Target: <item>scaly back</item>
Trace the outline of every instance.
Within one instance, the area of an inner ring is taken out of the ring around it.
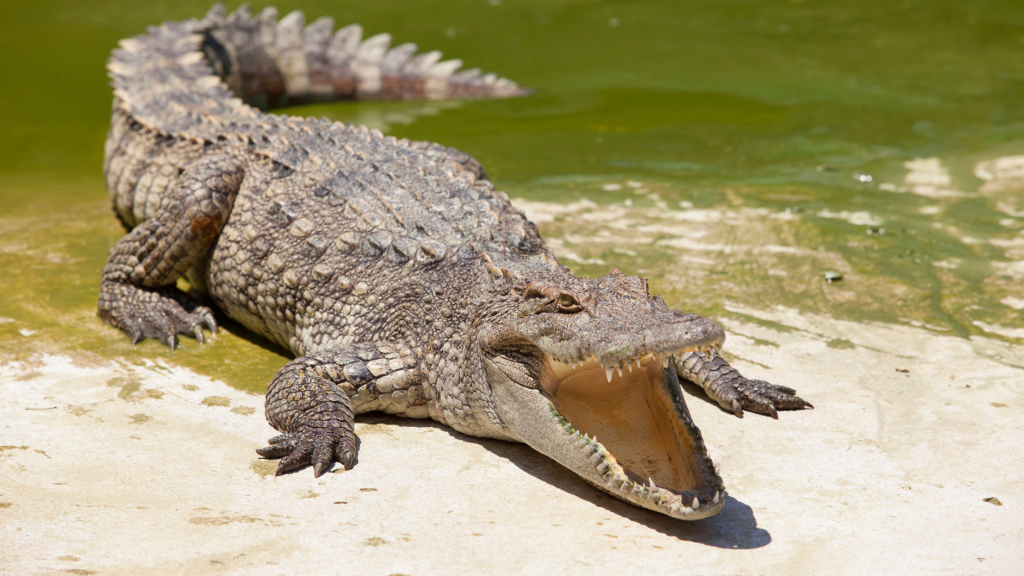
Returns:
[[[484,176],[482,168],[470,156],[439,145],[384,137],[379,131],[327,121],[266,114],[246,102],[262,107],[332,99],[425,99],[463,97],[483,98],[517,96],[527,93],[513,82],[473,70],[456,73],[460,61],[439,62],[437,51],[415,56],[416,45],[404,44],[389,50],[390,38],[386,33],[362,41],[362,28],[352,24],[332,34],[333,20],[325,17],[304,28],[304,15],[296,11],[277,22],[275,9],[269,8],[252,18],[246,5],[228,17],[219,3],[203,19],[167,23],[124,41],[107,64],[115,85],[115,118],[120,112],[154,136],[210,146],[232,146],[267,158],[304,178],[301,196],[280,195],[273,201],[286,224],[290,213],[339,210],[360,223],[364,233],[353,241],[396,252],[397,258],[410,258],[418,247],[436,260],[472,244],[475,250],[511,256],[513,260],[538,254],[550,255],[532,226]]]

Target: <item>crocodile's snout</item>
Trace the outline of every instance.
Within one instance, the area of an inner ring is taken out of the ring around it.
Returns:
[[[519,320],[513,329],[499,330],[503,337],[488,341],[495,347],[489,372],[500,416],[515,436],[571,469],[592,484],[630,502],[682,519],[695,519],[717,514],[724,502],[724,488],[686,406],[676,373],[675,358],[698,352],[714,357],[725,336],[718,324],[694,314],[682,314],[668,308],[660,298],[649,297],[644,279],[624,276],[615,269],[607,277],[572,287],[576,298],[597,302],[592,312],[558,313],[547,311]],[[530,376],[526,381],[498,357],[528,356]]]
[[[631,503],[682,519],[693,520],[717,514],[724,504],[724,485],[715,470],[699,432],[692,422],[670,357],[647,355],[622,368],[609,368],[596,361],[568,364],[549,359],[540,376],[542,390],[534,390],[506,381],[496,382],[494,388],[500,415],[521,440],[571,469],[590,483]]]

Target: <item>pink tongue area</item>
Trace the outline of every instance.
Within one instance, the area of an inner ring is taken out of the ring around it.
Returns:
[[[689,454],[671,422],[673,415],[660,393],[661,362],[653,361],[641,368],[634,366],[632,371],[625,371],[621,377],[616,370],[609,383],[604,368],[599,366],[575,372],[557,382],[544,382],[561,414],[579,431],[595,436],[635,481],[646,484],[650,478],[659,486],[679,492],[694,489],[697,484],[691,471]]]

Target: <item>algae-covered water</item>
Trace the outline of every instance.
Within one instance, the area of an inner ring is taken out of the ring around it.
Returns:
[[[295,108],[288,112],[370,124],[398,137],[433,140],[468,151],[484,163],[492,179],[532,217],[563,262],[582,275],[603,275],[613,267],[644,276],[675,307],[721,318],[778,306],[845,320],[905,324],[966,338],[979,335],[1021,343],[1024,334],[1024,4],[1012,1],[764,1],[408,0],[387,2],[289,1],[277,3],[281,13],[303,8],[309,20],[324,15],[362,24],[368,35],[383,32],[536,88],[532,97],[503,101],[427,103],[342,103]],[[109,208],[100,170],[111,97],[103,64],[116,41],[165,20],[203,15],[209,2],[37,1],[0,4],[0,361],[60,350],[136,362],[170,353],[151,340],[136,346],[94,316],[99,274],[107,251],[123,233]],[[244,389],[260,391],[286,357],[229,323],[205,351],[188,339],[173,360]]]

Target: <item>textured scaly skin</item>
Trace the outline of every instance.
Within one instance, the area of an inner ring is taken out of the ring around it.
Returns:
[[[712,322],[671,310],[647,294],[646,281],[616,272],[597,280],[574,277],[550,252],[532,224],[488,181],[481,166],[469,155],[440,145],[383,137],[378,131],[321,120],[268,115],[234,97],[228,88],[257,106],[342,98],[506,97],[526,93],[514,83],[476,72],[454,73],[458,63],[438,63],[435,53],[414,57],[415,45],[389,48],[386,34],[362,41],[360,28],[349,26],[332,35],[333,21],[321,19],[304,29],[301,12],[278,21],[272,8],[253,18],[245,7],[228,17],[218,5],[202,20],[170,23],[123,42],[108,64],[115,87],[112,123],[105,150],[105,178],[117,215],[131,231],[112,249],[102,276],[99,315],[137,341],[148,336],[174,347],[179,333],[203,339],[203,326],[215,331],[213,313],[173,287],[183,274],[225,314],[297,355],[271,382],[266,399],[268,421],[281,432],[261,454],[281,459],[278,474],[312,464],[318,477],[334,460],[350,467],[355,454],[353,414],[374,410],[415,418],[430,417],[466,434],[519,441],[529,436],[509,424],[508,410],[492,392],[496,377],[534,390],[546,356],[572,362],[592,355],[608,365],[624,365],[644,354],[668,354],[692,343],[713,354],[722,333]],[[775,415],[775,409],[808,407],[788,389],[743,379],[719,356],[710,361],[703,351],[676,355],[675,368],[739,416],[744,409]],[[712,472],[715,502],[722,481]]]

